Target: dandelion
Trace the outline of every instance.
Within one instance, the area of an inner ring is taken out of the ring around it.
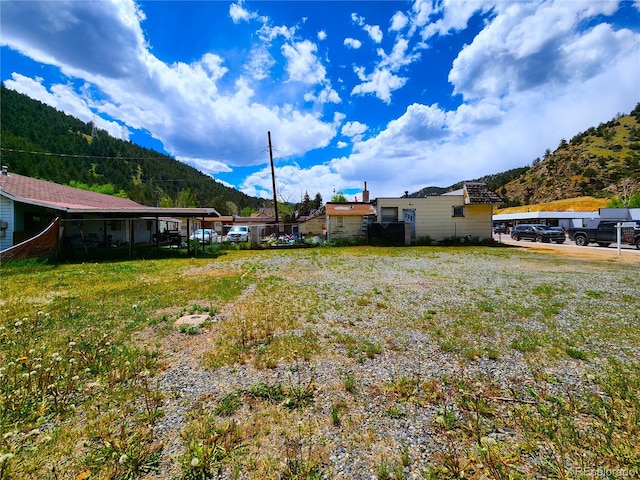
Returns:
[[[28,372],[24,372],[22,375],[23,378],[28,378],[30,376]]]
[[[76,342],[74,341],[70,341],[68,344],[69,347],[74,348],[72,347],[76,346]]]
[[[198,457],[193,457],[191,461],[191,465],[192,467],[196,467],[198,466],[200,462]]]
[[[31,348],[33,349],[31,349],[28,351],[29,355],[33,355],[35,353],[35,349]]]
[[[124,464],[128,461],[128,457],[126,453],[120,456],[118,463],[122,465],[123,464]]]
[[[21,326],[22,324],[22,322],[20,321],[16,321],[14,324],[15,327],[17,328]]]
[[[484,436],[486,437],[482,437],[480,440],[481,445],[486,448],[487,447],[492,446],[497,444],[496,440],[494,438]]]

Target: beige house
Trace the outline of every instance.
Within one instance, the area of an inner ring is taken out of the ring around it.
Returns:
[[[322,209],[315,214],[299,219],[298,229],[298,233],[306,238],[315,237],[323,238],[326,231],[326,215]]]
[[[404,222],[410,225],[410,235],[411,241],[422,238],[429,238],[433,241],[439,242],[449,238],[466,239],[492,239],[492,205],[501,203],[502,199],[488,188],[484,183],[465,183],[462,189],[437,196],[418,198],[405,197],[401,198],[377,198],[375,202],[378,223]]]
[[[327,241],[339,239],[346,240],[356,240],[366,238],[366,229],[367,223],[372,222],[376,215],[376,209],[375,205],[370,203],[354,202],[336,203],[330,202],[326,204],[326,215]]]

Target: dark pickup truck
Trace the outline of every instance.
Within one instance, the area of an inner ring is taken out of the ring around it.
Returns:
[[[601,222],[597,228],[572,228],[568,230],[569,239],[574,241],[577,246],[585,246],[591,243],[596,243],[600,246],[605,247],[617,242],[617,230],[616,226],[618,222]],[[640,250],[640,221],[624,222],[625,226],[621,227],[621,242],[627,244],[635,245]],[[635,226],[628,226],[629,223],[635,223]]]

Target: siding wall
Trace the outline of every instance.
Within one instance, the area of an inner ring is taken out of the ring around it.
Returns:
[[[338,216],[327,216],[328,230],[328,241],[337,239],[354,240],[361,238],[361,235],[363,216],[353,215],[349,216],[342,216],[343,222],[342,226],[338,226]]]
[[[434,196],[422,198],[380,198],[376,199],[379,219],[381,215],[381,209],[385,207],[398,207],[398,221],[402,221],[402,209],[413,209],[416,213],[416,239],[428,237],[435,241],[441,241],[447,238],[471,236],[485,239],[491,237],[492,220],[491,205],[486,204],[480,205],[464,205],[464,199],[462,195],[447,195],[443,196]],[[464,217],[452,217],[452,206],[464,206]]]
[[[4,250],[13,246],[13,233],[15,229],[14,206],[14,202],[4,196],[0,196],[0,220],[8,223],[8,228],[4,232],[4,237],[0,232],[0,250]]]
[[[299,224],[299,233],[306,237],[311,236],[317,236],[322,237],[322,228],[325,223],[325,216],[319,216]]]

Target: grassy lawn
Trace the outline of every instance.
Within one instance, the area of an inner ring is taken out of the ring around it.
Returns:
[[[0,277],[0,479],[53,479],[214,478],[222,472],[232,478],[332,478],[341,475],[356,478],[604,478],[640,477],[640,294],[638,265],[562,257],[518,249],[485,247],[321,248],[286,251],[230,251],[218,257],[65,264],[26,262],[1,266]],[[192,397],[166,383],[177,375],[176,359],[192,362],[191,372],[216,383]],[[176,329],[173,323],[185,313],[210,313],[216,321],[194,328]]]

